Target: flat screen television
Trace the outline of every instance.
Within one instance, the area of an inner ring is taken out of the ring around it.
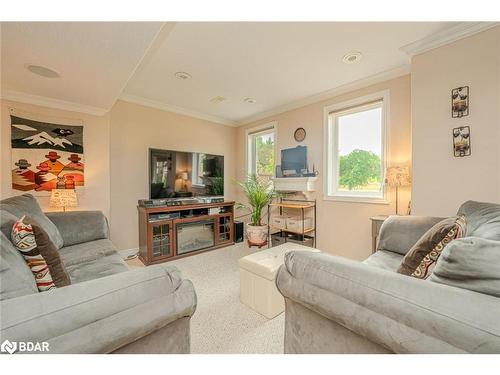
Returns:
[[[290,173],[301,174],[307,171],[307,146],[298,146],[294,148],[285,149],[281,150],[281,168],[284,174]]]
[[[149,181],[150,199],[167,198],[192,197],[197,196],[224,196],[224,156],[193,152],[186,152],[170,150],[149,149]]]

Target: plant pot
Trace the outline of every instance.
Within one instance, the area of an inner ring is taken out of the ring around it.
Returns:
[[[250,245],[261,246],[267,244],[267,240],[268,232],[267,225],[255,226],[256,225],[247,224],[246,228],[247,238]]]

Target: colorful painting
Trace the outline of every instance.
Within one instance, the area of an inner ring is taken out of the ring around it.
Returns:
[[[49,192],[53,189],[73,189],[84,186],[83,137],[83,126],[65,125],[37,121],[16,116],[11,114],[12,175],[12,188],[16,190],[34,192]]]

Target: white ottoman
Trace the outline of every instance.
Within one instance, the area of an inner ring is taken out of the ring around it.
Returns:
[[[239,259],[240,281],[240,298],[241,302],[270,319],[284,311],[284,299],[275,286],[275,279],[277,271],[284,261],[284,254],[290,251],[308,251],[319,252],[319,250],[291,243],[286,243],[281,245],[252,254]]]

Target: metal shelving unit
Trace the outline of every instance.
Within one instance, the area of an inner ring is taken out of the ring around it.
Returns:
[[[298,240],[290,240],[290,242],[299,243],[305,243],[306,236],[312,239],[312,247],[316,248],[317,241],[316,220],[317,222],[316,200],[303,200],[279,197],[277,202],[274,202],[268,205],[268,224],[267,222],[268,230],[268,247],[272,247],[272,240],[271,236],[278,233],[280,234],[280,238],[285,238],[285,242],[288,242],[288,234],[294,234],[298,236]],[[302,226],[301,230],[294,230],[273,226],[271,223],[272,207],[278,207],[280,216],[282,216],[285,210],[300,210],[301,215],[300,216],[302,222]],[[305,227],[305,223],[306,213],[307,210],[313,210],[312,222],[312,226],[307,228]]]

